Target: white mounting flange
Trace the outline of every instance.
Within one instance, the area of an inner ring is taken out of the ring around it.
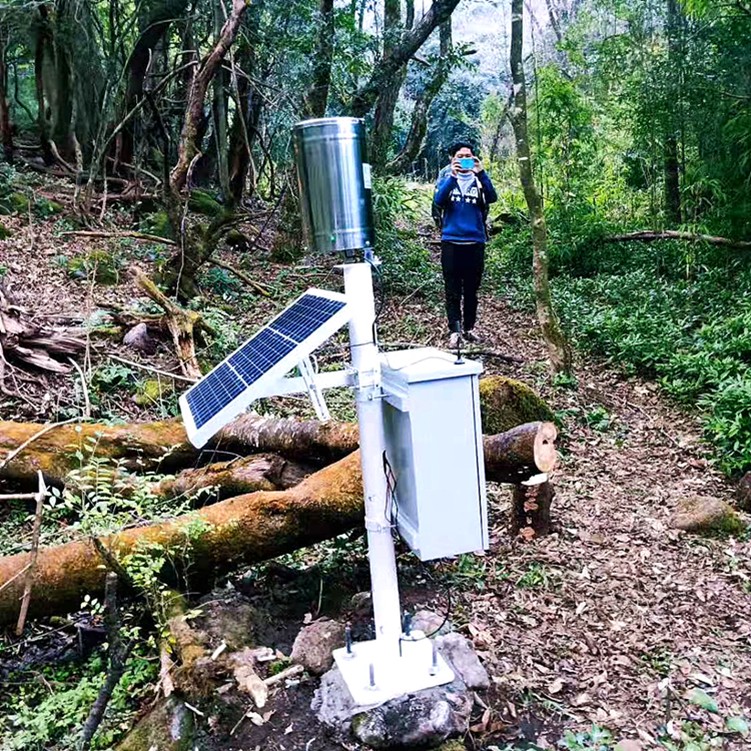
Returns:
[[[376,641],[357,642],[352,645],[352,651],[348,652],[346,647],[333,651],[336,664],[356,704],[362,706],[376,706],[396,697],[448,683],[454,680],[454,673],[435,648],[435,643],[424,636],[413,639],[405,638],[400,641],[401,655],[385,654]]]

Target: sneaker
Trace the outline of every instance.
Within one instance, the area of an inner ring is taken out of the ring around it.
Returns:
[[[460,346],[462,339],[460,332],[452,332],[449,337],[449,349],[456,349]]]
[[[469,343],[479,343],[480,339],[478,335],[474,332],[475,331],[471,329],[464,332],[463,336],[465,340]]]

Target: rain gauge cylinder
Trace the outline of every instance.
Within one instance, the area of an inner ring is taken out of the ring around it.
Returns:
[[[308,250],[325,253],[343,251],[350,256],[354,251],[373,248],[374,238],[371,193],[371,169],[366,157],[366,135],[363,121],[355,118],[333,117],[303,121],[294,127],[294,141],[299,183],[302,220]]]

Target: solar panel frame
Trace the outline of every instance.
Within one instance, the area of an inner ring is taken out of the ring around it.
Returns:
[[[312,287],[276,316],[182,395],[179,402],[188,438],[194,446],[200,448],[217,432],[243,411],[258,398],[269,395],[269,386],[282,378],[300,362],[350,320],[350,314],[346,297],[342,294]],[[242,390],[237,394],[237,385],[230,373],[242,383]]]

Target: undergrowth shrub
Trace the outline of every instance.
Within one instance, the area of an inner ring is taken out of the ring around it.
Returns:
[[[556,308],[566,331],[577,345],[607,360],[629,373],[655,378],[675,401],[701,411],[706,438],[715,447],[717,466],[730,475],[751,470],[751,301],[747,292],[751,287],[751,269],[747,261],[727,252],[690,243],[585,243],[577,250],[555,251],[556,236],[551,232],[552,289]],[[489,256],[493,286],[499,291],[509,289],[517,303],[531,304],[531,239],[527,230],[514,234],[506,232],[494,240]]]
[[[412,293],[430,299],[438,300],[441,289],[440,276],[428,252],[420,242],[416,228],[420,222],[430,221],[429,216],[431,193],[426,193],[427,200],[419,193],[411,189],[402,178],[375,178],[373,189],[373,206],[377,246],[375,251],[382,261],[381,272],[387,293],[403,295]]]

